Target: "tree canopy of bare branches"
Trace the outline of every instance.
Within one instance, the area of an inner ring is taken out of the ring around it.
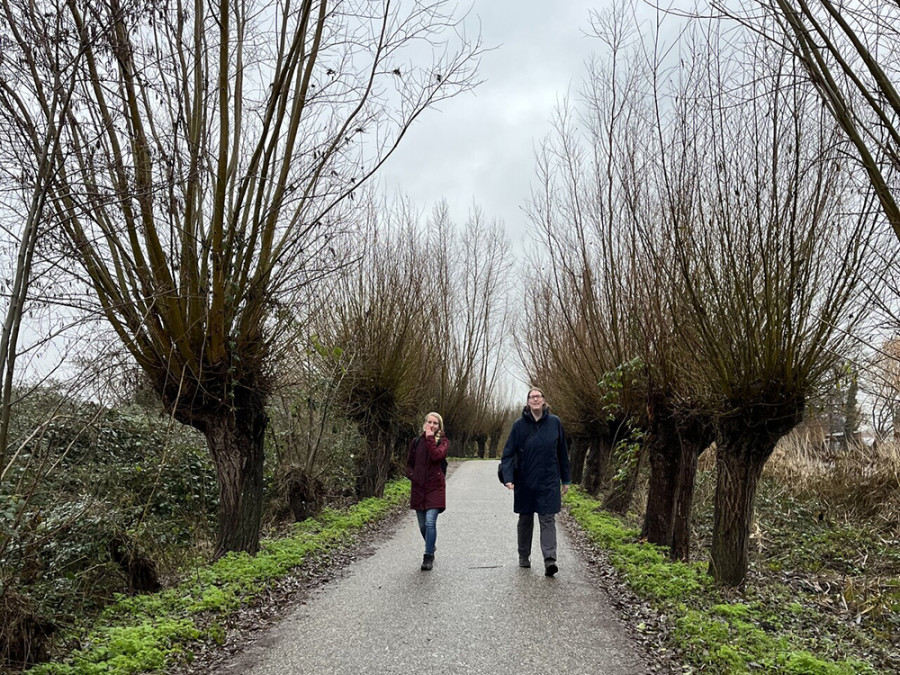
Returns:
[[[51,86],[60,67],[82,53],[70,112],[60,121],[64,153],[58,156],[48,196],[48,213],[61,235],[58,243],[72,258],[105,317],[177,419],[204,432],[217,469],[220,488],[218,552],[257,549],[262,485],[264,405],[271,386],[272,359],[278,336],[276,306],[285,293],[315,284],[320,278],[347,263],[343,238],[355,229],[355,192],[381,165],[421,111],[472,86],[479,45],[466,41],[447,4],[309,0],[273,2],[164,4],[111,0],[99,3],[67,0],[33,3],[10,0],[2,5],[4,56],[0,68],[0,92],[10,101],[3,109],[26,129],[42,129],[53,115]],[[35,12],[58,15],[61,26],[52,59],[34,49],[25,27]]]
[[[835,121],[852,144],[858,159],[874,189],[882,209],[896,236],[900,239],[900,200],[898,196],[898,171],[900,167],[900,94],[897,87],[900,71],[897,58],[900,51],[900,6],[893,0],[867,0],[859,2],[843,2],[831,0],[755,0],[738,9],[733,3],[716,1],[709,4],[724,15],[736,19],[792,54],[805,69],[806,76],[817,91]]]
[[[442,413],[453,452],[460,455],[470,439],[480,435],[486,438],[504,421],[496,411],[503,352],[509,262],[506,241],[497,223],[487,223],[476,208],[463,228],[452,222],[445,204],[439,204],[426,224],[410,203],[404,202],[372,213],[373,225],[366,238],[359,271],[342,276],[334,310],[335,321],[324,327],[326,344],[340,349],[346,368],[337,390],[338,398],[367,441],[366,453],[359,460],[358,492],[362,496],[380,494],[391,470],[392,451],[420,432],[421,420],[431,410]]]

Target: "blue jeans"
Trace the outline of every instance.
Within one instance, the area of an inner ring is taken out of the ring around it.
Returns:
[[[417,517],[420,531],[425,541],[425,555],[433,555],[436,548],[436,523],[439,512],[437,508],[423,510],[416,510]]]

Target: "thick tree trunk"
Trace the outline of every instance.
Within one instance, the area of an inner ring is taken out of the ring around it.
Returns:
[[[280,479],[281,487],[285,499],[296,522],[301,522],[320,513],[324,505],[325,487],[321,480],[301,468],[294,468],[287,471]]]
[[[607,437],[598,435],[590,438],[584,462],[582,485],[585,491],[592,496],[598,496],[603,487],[604,479],[610,462],[611,446]]]
[[[449,454],[453,457],[465,457],[467,448],[471,440],[471,436],[468,434],[463,434],[458,437],[450,436],[450,447]]]
[[[258,552],[263,496],[264,438],[267,421],[263,396],[245,392],[243,396],[237,395],[234,408],[221,408],[218,414],[206,416],[203,429],[216,471],[219,490],[218,526],[215,556],[219,557],[230,551],[242,551],[253,555]]]
[[[481,435],[476,436],[477,450],[477,457],[483,460],[486,456],[486,445],[487,439],[485,435]]]
[[[690,535],[693,495],[698,455],[713,441],[712,425],[706,416],[672,413],[663,408],[651,412],[651,423],[647,442],[648,454],[651,467],[647,506],[642,534],[649,542],[669,547],[671,559],[688,561],[690,553]]]
[[[650,472],[646,507],[641,536],[649,542],[657,545],[670,547],[672,545],[674,525],[673,520],[677,481],[680,471],[681,449],[674,422],[671,416],[660,413],[660,418],[652,421],[645,442],[645,446],[650,467]]]
[[[388,434],[384,432],[377,432],[370,438],[368,449],[360,462],[356,485],[357,496],[361,499],[372,497],[383,497],[385,486],[390,475],[392,449],[392,444]]]
[[[740,586],[745,581],[749,560],[749,536],[759,479],[766,461],[774,448],[775,441],[771,441],[771,446],[768,450],[758,445],[759,439],[753,435],[741,438],[731,438],[724,445],[720,439],[717,449],[717,481],[709,572],[718,582],[730,586]]]
[[[681,458],[679,464],[674,498],[672,540],[670,552],[671,559],[687,562],[690,558],[690,548],[692,508],[698,457],[710,443],[693,443],[682,436],[680,446]]]
[[[744,583],[748,567],[749,536],[758,484],[765,464],[771,455],[778,440],[802,420],[805,400],[801,397],[787,398],[778,403],[781,392],[765,392],[759,399],[759,403],[732,402],[730,408],[740,411],[740,415],[718,419],[716,432],[717,452],[717,480],[709,571],[718,583],[736,587]]]
[[[497,433],[495,434],[491,434],[489,438],[488,451],[488,458],[500,458],[500,444],[502,437],[502,433]]]

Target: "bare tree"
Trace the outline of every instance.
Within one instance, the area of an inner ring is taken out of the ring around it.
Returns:
[[[674,116],[661,155],[673,251],[687,294],[691,330],[683,337],[699,356],[695,390],[705,392],[716,422],[717,484],[710,571],[718,581],[731,585],[743,584],[747,570],[749,530],[759,478],[777,440],[801,421],[807,397],[840,354],[854,317],[844,313],[859,288],[861,262],[871,227],[872,203],[856,195],[853,174],[842,165],[841,144],[824,114],[798,86],[790,64],[760,43],[751,42],[742,52],[734,43],[723,49],[715,32],[704,38],[705,49],[692,53],[699,66],[676,92],[692,103]]]
[[[67,153],[58,160],[47,204],[54,222],[105,316],[175,418],[204,432],[217,470],[220,492],[217,555],[230,550],[257,551],[261,508],[265,402],[270,391],[279,315],[271,311],[285,292],[310,285],[345,262],[343,237],[353,230],[354,197],[359,186],[378,169],[419,114],[438,101],[471,87],[478,47],[461,40],[457,23],[443,2],[397,6],[389,0],[375,3],[354,0],[263,3],[197,2],[189,6],[160,6],[116,0],[100,3],[69,0],[61,12],[60,54],[82,53],[72,108],[62,132]],[[34,97],[18,110],[37,127],[52,114],[47,101]],[[4,17],[4,30],[14,30],[41,6],[25,3]],[[55,82],[54,63],[29,63],[25,73],[33,81]]]
[[[872,0],[850,3],[827,0],[754,0],[748,9],[737,9],[732,3],[715,0],[709,4],[718,11],[739,21],[790,52],[802,66],[835,121],[853,145],[856,154],[874,189],[882,209],[896,235],[900,239],[900,205],[898,201],[898,170],[900,166],[900,95],[896,86],[900,73],[897,58],[900,47],[900,8],[895,0]]]
[[[460,228],[452,222],[446,204],[442,203],[435,208],[431,219],[426,257],[428,261],[432,315],[427,330],[433,344],[436,377],[433,409],[442,413],[451,443],[451,453],[462,455],[470,439],[480,435],[486,443],[487,419],[497,396],[504,347],[507,343],[508,297],[511,264],[508,242],[498,222],[488,222],[479,208],[473,208],[464,226]]]
[[[617,86],[604,92],[588,91],[588,97],[596,93],[581,124],[568,100],[561,105],[554,121],[554,133],[543,142],[537,157],[537,184],[527,208],[537,244],[531,263],[535,278],[529,291],[528,316],[519,328],[523,362],[532,381],[545,388],[575,438],[575,447],[585,449],[581,482],[594,495],[602,488],[614,445],[621,439],[634,408],[633,390],[618,391],[613,402],[599,384],[603,377],[634,356],[629,321],[631,295],[628,280],[633,262],[633,248],[627,238],[620,236],[622,206],[617,160],[623,148],[619,144],[623,130],[634,122],[628,100],[634,83],[627,72]]]
[[[0,32],[0,108],[4,109],[2,133],[3,194],[3,208],[15,214],[20,227],[6,232],[17,247],[11,278],[7,279],[8,301],[0,338],[0,470],[6,465],[9,430],[20,331],[32,281],[35,251],[44,221],[43,214],[54,172],[63,151],[61,130],[70,111],[78,62],[84,52],[70,54],[60,51],[57,46],[63,28],[58,12],[40,14],[24,13],[17,30]],[[19,76],[20,64],[10,58],[17,53],[25,54],[25,63],[51,63],[54,80],[50,82],[31,82]],[[31,118],[20,113],[29,98],[40,98],[47,107],[48,113],[43,125],[36,126]],[[3,0],[0,11],[6,17],[17,16],[20,8],[17,3]]]
[[[360,495],[379,494],[389,474],[392,450],[403,448],[410,435],[418,434],[422,417],[433,409],[443,414],[451,444],[461,456],[469,439],[495,433],[498,386],[504,334],[509,262],[506,240],[498,223],[488,224],[476,208],[462,229],[453,224],[445,204],[439,204],[427,223],[408,201],[389,208],[372,209],[374,225],[362,248],[364,253],[359,270],[350,270],[344,277],[336,311],[338,329],[329,333],[327,344],[341,348],[347,366],[337,390],[344,409],[367,440],[367,451],[359,466]]]
[[[357,492],[360,497],[381,495],[392,470],[391,459],[405,433],[413,428],[423,400],[427,399],[435,369],[433,342],[428,335],[432,314],[428,284],[429,265],[424,237],[411,205],[401,204],[376,215],[372,206],[371,225],[364,241],[365,254],[358,269],[350,270],[343,276],[332,314],[321,327],[322,342],[329,349],[338,349],[345,366],[337,390],[337,396],[344,412],[357,426],[368,446],[357,460]]]

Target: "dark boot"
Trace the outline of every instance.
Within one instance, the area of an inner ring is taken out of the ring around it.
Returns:
[[[558,567],[555,559],[551,558],[545,558],[545,576],[551,577],[555,575],[558,571]]]
[[[434,554],[425,554],[423,557],[423,561],[421,565],[421,570],[424,571],[430,570],[433,568]]]
[[[521,556],[520,554],[519,561],[519,566],[523,568],[530,568],[530,561],[528,556]]]

